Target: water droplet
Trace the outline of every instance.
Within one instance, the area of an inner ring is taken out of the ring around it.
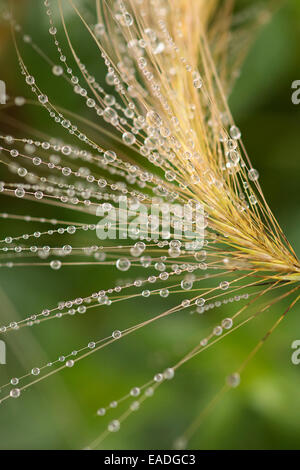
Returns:
[[[102,36],[105,32],[105,28],[103,24],[102,23],[98,23],[95,26],[94,30],[96,35],[97,36]]]
[[[10,392],[10,397],[17,398],[19,397],[21,393],[20,389],[16,388],[15,389],[11,389]]]
[[[232,138],[233,139],[237,140],[241,138],[241,132],[239,128],[236,126],[234,125],[230,127],[230,135]]]
[[[202,80],[200,78],[196,78],[195,80],[194,78],[193,84],[196,89],[200,89],[203,85]]]
[[[231,164],[235,166],[239,163],[240,159],[240,154],[235,150],[231,150],[229,151],[228,151],[226,155],[227,155],[228,160]]]
[[[24,197],[25,193],[24,189],[22,188],[17,188],[15,191],[16,198],[17,197],[21,198]]]
[[[45,104],[48,102],[48,98],[47,95],[42,94],[38,96],[38,101],[39,99],[40,103]]]
[[[146,120],[149,126],[154,127],[160,127],[162,123],[162,120],[160,116],[156,111],[151,110],[149,111],[148,111],[146,116]]]
[[[123,142],[127,145],[132,145],[136,142],[136,138],[133,134],[129,132],[125,132],[124,134],[123,132],[122,138]]]
[[[126,271],[130,268],[131,264],[131,262],[126,258],[121,258],[117,260],[116,265],[117,269],[121,271]]]
[[[165,379],[170,380],[174,377],[175,373],[173,368],[169,368],[165,370],[163,374]]]
[[[193,282],[188,280],[185,280],[181,281],[181,288],[184,290],[190,290],[193,286]]]
[[[133,24],[133,18],[131,14],[127,12],[124,12],[122,16],[123,24],[129,27],[130,26]]]
[[[215,336],[220,336],[222,334],[223,330],[221,326],[218,326],[214,328],[213,333]]]
[[[54,260],[50,262],[50,266],[53,270],[57,270],[61,268],[62,264],[60,260]]]
[[[54,65],[52,68],[52,72],[55,76],[59,76],[63,75],[63,67],[62,67],[59,65]]]
[[[227,383],[230,387],[235,388],[240,384],[240,377],[239,373],[232,373],[234,374],[229,375],[226,380]]]
[[[36,82],[35,81],[34,77],[29,75],[28,77],[27,75],[25,80],[28,85],[32,85]]]
[[[256,169],[252,168],[248,171],[248,176],[249,180],[253,181],[257,181],[259,178],[259,173]]]
[[[116,330],[112,333],[112,337],[115,339],[117,339],[121,338],[122,334],[120,330]]]
[[[154,381],[157,382],[157,383],[162,381],[164,377],[163,378],[163,374],[159,373],[154,376]]]
[[[136,397],[140,395],[140,388],[138,387],[134,387],[132,390],[131,388],[130,395]]]
[[[108,426],[108,431],[113,432],[117,432],[120,428],[120,422],[117,420],[113,420]]]
[[[114,152],[110,150],[109,150],[104,153],[104,156],[106,163],[110,163],[116,160],[117,157],[115,152]]]
[[[233,325],[233,320],[230,318],[225,318],[222,322],[222,327],[225,329],[230,329]]]
[[[219,289],[226,290],[228,289],[230,284],[229,283],[228,281],[222,281],[219,286],[221,288]]]

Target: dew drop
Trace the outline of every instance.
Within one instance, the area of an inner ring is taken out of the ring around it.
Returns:
[[[170,380],[174,377],[175,373],[173,368],[169,368],[165,370],[163,374],[165,379]]]
[[[222,334],[223,330],[221,326],[218,326],[214,328],[213,333],[215,336],[220,336]]]
[[[65,365],[67,366],[65,367],[69,367],[69,368],[74,366],[74,360],[67,360]]]
[[[28,85],[33,85],[35,82],[35,80],[33,76],[28,75],[25,80]]]
[[[232,373],[234,374],[229,375],[226,380],[227,383],[230,387],[235,388],[240,384],[240,377],[239,373]]]
[[[22,188],[17,188],[15,191],[15,193],[16,197],[20,198],[24,197],[25,193],[24,189]]]
[[[122,136],[122,138],[123,142],[127,145],[132,145],[136,142],[136,138],[132,133],[128,132],[124,132]]]
[[[195,80],[194,78],[193,84],[196,89],[200,89],[201,88],[203,84],[201,79],[200,78],[196,78]]]
[[[241,138],[241,132],[239,128],[236,126],[234,125],[230,127],[230,135],[233,139],[237,140]]]
[[[162,123],[162,120],[160,116],[156,111],[152,110],[151,110],[147,112],[146,117],[146,121],[149,126],[154,127],[160,127]]]
[[[249,180],[253,181],[257,181],[259,178],[259,173],[256,169],[252,168],[248,171],[248,176]]]
[[[197,298],[195,302],[197,306],[201,307],[204,306],[205,302],[205,299],[203,298]]]
[[[126,271],[130,268],[131,264],[131,262],[126,258],[121,258],[117,260],[116,265],[117,269],[121,271]]]
[[[230,329],[233,325],[233,320],[230,318],[225,318],[222,322],[222,327],[225,329]]]
[[[116,160],[117,157],[115,152],[114,152],[110,150],[109,150],[104,153],[104,156],[106,163],[110,163]]]
[[[17,398],[19,397],[21,393],[20,389],[16,388],[15,389],[11,389],[10,392],[10,397]]]
[[[120,330],[116,330],[112,333],[112,337],[115,339],[117,339],[121,338],[122,334]]]
[[[222,281],[219,286],[221,290],[227,290],[229,287],[229,282],[227,281]]]
[[[102,23],[98,23],[95,26],[94,30],[96,35],[97,36],[102,36],[105,32],[105,28],[103,24]]]
[[[52,67],[52,71],[53,75],[58,76],[64,75],[63,74],[63,68],[59,65],[55,65]]]
[[[48,97],[46,95],[42,94],[38,96],[38,101],[39,99],[40,103],[45,104],[48,102]]]
[[[111,432],[117,432],[120,428],[120,422],[117,420],[113,420],[108,426],[108,431]]]
[[[50,262],[50,266],[53,270],[57,270],[61,268],[62,264],[60,260],[54,260]]]
[[[130,394],[131,396],[136,397],[140,395],[140,388],[138,387],[133,387],[135,388],[131,389]]]

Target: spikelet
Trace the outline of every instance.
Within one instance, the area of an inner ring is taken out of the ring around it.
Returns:
[[[0,327],[3,333],[103,307],[138,297],[170,297],[179,292],[185,296],[183,300],[147,320],[88,343],[48,364],[38,364],[20,378],[3,385],[1,401],[20,396],[23,390],[132,333],[184,309],[194,308],[200,313],[227,302],[231,295],[244,303],[230,318],[225,318],[182,359],[112,404],[97,411],[100,416],[127,399],[134,398],[126,412],[109,424],[108,428],[89,447],[95,449],[110,432],[119,430],[122,422],[142,404],[163,383],[173,378],[176,370],[193,357],[250,321],[274,303],[297,292],[300,275],[300,263],[267,204],[258,181],[259,173],[251,164],[228,106],[228,97],[238,70],[257,27],[266,17],[265,11],[255,11],[255,21],[244,12],[236,13],[233,1],[201,0],[162,0],[94,1],[92,10],[74,1],[46,0],[44,4],[49,21],[49,32],[59,56],[54,59],[47,57],[9,13],[4,16],[10,23],[21,72],[34,98],[16,98],[2,107],[38,105],[46,110],[53,121],[64,129],[64,141],[30,128],[30,122],[20,125],[7,117],[7,124],[15,128],[13,136],[1,135],[1,163],[13,173],[1,185],[1,194],[15,198],[17,210],[24,199],[57,209],[57,218],[39,217],[39,210],[28,217],[18,214],[0,214],[3,218],[37,223],[48,228],[13,236],[9,232],[1,241],[1,268],[23,269],[34,266],[48,266],[55,270],[90,264],[126,271],[137,266],[142,270],[142,277],[66,301]],[[105,229],[116,229],[117,240],[103,240],[99,245],[98,232],[99,207],[109,214],[125,197],[129,202],[131,211],[156,203],[162,208],[156,227],[156,237],[152,238],[127,222],[131,237],[124,241],[124,224],[106,217]],[[24,62],[20,38],[51,68],[53,74],[68,84],[89,114],[89,118],[60,107],[41,85],[32,65]],[[166,236],[161,227],[163,212],[168,205],[189,206],[192,215],[200,206],[203,210],[204,240],[192,243],[186,235],[180,240]],[[87,68],[75,47],[65,14],[66,6],[75,14],[97,55],[107,68],[105,82],[100,84]],[[221,392],[238,385],[245,364],[230,377]],[[197,419],[176,446],[184,447],[200,423]],[[259,302],[265,294],[284,287],[285,291],[266,303]],[[68,47],[59,38],[62,32]],[[62,235],[67,241],[60,247]]]

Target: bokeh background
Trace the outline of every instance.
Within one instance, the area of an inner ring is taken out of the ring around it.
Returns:
[[[96,417],[96,409],[127,393],[132,387],[143,384],[157,372],[175,362],[194,346],[217,319],[231,315],[233,309],[232,304],[211,313],[213,317],[194,315],[184,312],[155,323],[78,363],[74,368],[55,375],[24,392],[18,400],[9,400],[0,405],[0,448],[5,449],[32,448],[67,449],[83,447],[100,434],[107,424],[121,409],[103,418]],[[299,150],[300,108],[291,103],[291,82],[300,78],[299,55],[300,33],[300,4],[298,0],[288,0],[261,29],[248,55],[230,99],[233,114],[243,133],[244,141],[254,167],[259,170],[265,196],[296,252],[300,251],[299,193],[300,159]],[[239,387],[227,394],[204,421],[189,445],[193,448],[218,449],[283,449],[300,447],[300,409],[299,404],[300,366],[291,364],[292,342],[300,337],[299,307],[295,307],[246,369]],[[110,436],[104,443],[104,448],[151,449],[167,449],[224,383],[224,378],[236,369],[287,305],[283,302],[183,367],[172,381],[164,385],[124,424],[119,432]],[[47,322],[39,326],[11,333],[4,338],[7,343],[7,365],[0,365],[0,383],[69,352],[93,340],[146,319],[161,311],[172,300],[154,297],[125,303],[105,310],[97,309],[86,315]],[[62,300],[83,296],[115,284],[116,271],[108,268],[82,267],[66,267],[57,272],[46,267],[32,268],[0,269],[0,310],[1,324],[35,313]],[[26,62],[53,101],[82,114],[81,101],[75,99],[37,56],[21,42],[20,46]],[[55,59],[56,52],[47,31],[48,27],[41,0],[16,2],[18,15],[26,33],[30,34],[41,49]],[[22,79],[7,27],[2,24],[0,31],[0,78],[6,81],[8,95],[31,97]],[[48,119],[47,113],[31,105],[1,113],[0,124],[1,132],[13,132],[8,119],[15,119],[50,135],[64,134]],[[80,56],[92,69],[100,82],[105,73],[100,59],[89,45],[76,19],[70,13],[68,20],[75,45],[80,47]],[[22,204],[1,195],[1,211],[52,217],[57,214],[54,208],[22,201]],[[5,222],[1,219],[0,236],[34,231],[35,224]],[[125,278],[133,278],[140,273],[131,269]],[[21,135],[28,135],[27,129],[17,131]],[[0,179],[6,178],[2,167]],[[61,211],[59,217],[69,217]]]

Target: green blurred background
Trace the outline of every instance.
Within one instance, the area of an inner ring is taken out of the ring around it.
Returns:
[[[24,392],[18,400],[8,400],[0,406],[1,425],[0,444],[1,449],[34,448],[82,448],[101,433],[109,421],[121,411],[121,407],[103,418],[96,417],[96,409],[127,393],[132,387],[143,384],[157,372],[174,363],[195,345],[216,320],[230,315],[233,309],[231,305],[209,312],[210,317],[191,315],[184,311],[170,318],[157,322],[76,364],[74,368],[55,375]],[[243,67],[230,100],[233,114],[243,133],[244,141],[254,167],[260,171],[262,187],[267,200],[294,248],[299,254],[300,242],[299,206],[300,198],[299,187],[300,165],[299,150],[300,108],[291,103],[291,82],[300,78],[299,55],[300,33],[300,4],[298,0],[289,0],[260,31]],[[299,389],[300,385],[300,366],[291,364],[292,342],[300,337],[299,315],[300,309],[298,305],[290,313],[245,371],[240,387],[228,393],[204,421],[189,445],[193,448],[220,449],[299,449],[300,427]],[[224,382],[224,378],[236,369],[287,305],[283,302],[246,327],[186,364],[177,374],[174,380],[165,384],[124,424],[119,432],[110,436],[104,443],[104,448],[155,449],[170,448],[175,438],[179,436]],[[176,301],[154,297],[150,299],[131,301],[105,309],[96,309],[89,314],[47,322],[39,326],[11,333],[4,338],[7,343],[7,366],[0,365],[1,384],[11,377],[18,377],[32,368],[106,335],[149,318]],[[88,267],[65,267],[56,273],[47,267],[0,269],[0,300],[1,324],[35,313],[62,300],[88,295],[92,292],[115,285],[115,269]],[[66,92],[60,81],[50,73],[48,68],[21,42],[22,53],[31,70],[56,103],[81,113],[80,100]],[[55,60],[56,52],[47,32],[47,22],[41,1],[19,1],[21,23],[37,44]],[[0,79],[6,80],[8,93],[13,96],[24,95],[31,97],[21,78],[8,30],[2,26],[0,53]],[[44,111],[28,106],[7,113],[11,116],[51,135],[63,134],[48,118]],[[104,71],[100,59],[95,60],[94,50],[82,38],[77,20],[69,15],[68,22],[76,31],[73,38],[83,61],[93,69],[100,83]],[[1,195],[1,211],[52,217],[56,214],[56,209],[23,201],[17,204],[13,199]],[[20,234],[42,228],[37,224],[4,222],[1,218],[0,235]],[[13,131],[1,114],[1,132]],[[141,273],[133,269],[127,273],[127,278],[133,278]],[[60,210],[60,217],[71,217]],[[0,180],[5,178],[2,167]],[[64,234],[64,243],[69,242]]]

